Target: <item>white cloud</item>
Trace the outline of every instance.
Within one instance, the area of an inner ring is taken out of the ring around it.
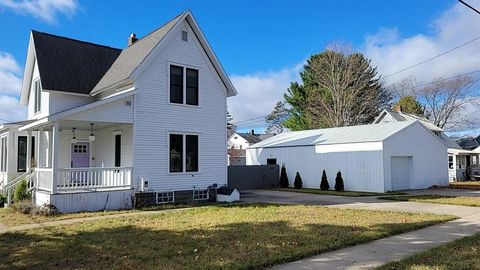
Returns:
[[[0,52],[0,122],[11,121],[15,121],[25,119],[26,115],[26,109],[20,106],[19,103],[18,96],[20,92],[21,84],[21,79],[20,75],[21,69],[12,55],[4,52]]]
[[[0,93],[3,94],[14,95],[18,95],[21,84],[21,80],[19,76],[20,71],[20,67],[15,60],[13,56],[7,53],[0,52]]]
[[[17,121],[26,119],[26,107],[19,106],[19,102],[18,98],[5,95],[0,95],[0,121],[1,123],[6,122]]]
[[[372,60],[373,65],[377,66],[380,74],[388,75],[453,48],[476,37],[480,36],[480,16],[461,4],[455,4],[452,8],[448,9],[431,23],[431,32],[426,34],[418,34],[407,37],[401,37],[399,29],[381,29],[375,34],[367,37],[362,51]],[[448,77],[480,69],[480,56],[478,52],[480,48],[480,40],[476,41],[450,53],[442,56],[434,60],[409,70],[387,78],[387,82],[395,82],[410,76],[416,76],[420,82],[427,82],[440,77]]]
[[[277,101],[283,100],[283,95],[291,82],[299,80],[299,72],[303,67],[303,62],[290,68],[286,68],[278,71],[264,72],[260,72],[244,75],[235,75],[229,76],[238,92],[238,95],[228,99],[229,111],[234,118],[233,122],[238,122],[253,118],[259,117],[270,113]],[[239,128],[261,128],[265,127],[265,123],[262,118],[239,125]]]
[[[0,6],[10,9],[18,13],[31,15],[41,20],[45,21],[49,23],[55,23],[57,14],[63,14],[69,16],[73,15],[78,9],[78,4],[76,0],[0,0]]]

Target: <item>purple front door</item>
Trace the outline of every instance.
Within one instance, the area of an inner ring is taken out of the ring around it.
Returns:
[[[89,167],[90,165],[90,159],[89,142],[78,142],[80,143],[76,143],[72,144],[71,155],[71,167],[74,168],[82,168]]]

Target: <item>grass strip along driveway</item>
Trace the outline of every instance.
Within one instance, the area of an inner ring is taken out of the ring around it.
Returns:
[[[345,191],[325,190],[309,188],[303,188],[299,189],[293,188],[276,188],[275,191],[297,192],[300,193],[316,194],[323,195],[333,195],[338,196],[357,197],[375,196],[396,195],[402,195],[406,193],[394,192],[383,193],[369,192]]]
[[[431,195],[410,195],[406,196],[395,196],[379,197],[379,199],[391,200],[402,201],[408,201],[426,203],[447,204],[454,205],[469,206],[476,207],[480,207],[480,197],[455,196]]]
[[[475,234],[475,235],[463,238],[412,256],[398,262],[390,263],[378,268],[382,270],[396,269],[397,270],[407,270],[414,269],[421,270],[466,269],[480,269],[480,233]]]
[[[304,257],[417,229],[453,219],[454,217],[437,215],[363,210],[337,209],[318,206],[255,204],[241,204],[228,206],[212,206],[190,209],[179,212],[167,211],[156,214],[132,216],[98,220],[59,226],[39,228],[32,230],[11,232],[0,235],[0,269],[113,269],[242,269],[257,268],[299,259]]]

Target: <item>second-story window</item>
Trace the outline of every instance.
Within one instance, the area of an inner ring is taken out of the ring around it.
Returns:
[[[40,111],[41,109],[41,89],[40,80],[36,80],[34,83],[34,112],[36,113]]]
[[[199,102],[199,71],[195,69],[182,67],[180,66],[170,65],[170,101],[171,103],[191,105],[198,106]]]

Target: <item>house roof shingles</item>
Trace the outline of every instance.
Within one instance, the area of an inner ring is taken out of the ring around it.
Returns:
[[[142,38],[138,40],[130,46],[122,50],[120,54],[111,67],[104,75],[98,83],[91,92],[95,92],[129,78],[132,72],[136,69],[155,47],[167,34],[184,14],[182,13],[164,25]]]
[[[114,48],[68,38],[32,30],[34,46],[43,89],[80,94],[89,94],[91,91],[111,66],[120,54],[121,50]]]
[[[256,135],[249,133],[238,133],[236,134],[240,136],[244,139],[251,144],[257,143],[262,141],[262,139],[257,135]]]

